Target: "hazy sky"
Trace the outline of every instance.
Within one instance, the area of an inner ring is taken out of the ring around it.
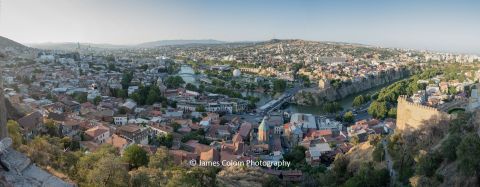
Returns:
[[[0,35],[25,43],[54,42],[82,42],[124,44],[134,44],[149,41],[169,39],[213,39],[229,41],[264,40],[275,38],[285,39],[290,38],[323,41],[335,41],[352,42],[389,47],[402,47],[474,53],[480,53],[480,1],[445,1],[439,0],[425,1],[353,0],[328,0],[323,1],[303,0],[288,1],[276,0],[174,0],[168,1],[136,0],[0,0]]]

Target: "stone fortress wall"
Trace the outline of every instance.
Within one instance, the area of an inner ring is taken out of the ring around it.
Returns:
[[[396,131],[405,132],[413,131],[422,127],[430,121],[448,120],[451,119],[451,115],[445,112],[439,110],[435,108],[418,104],[408,101],[407,96],[401,96],[398,98],[397,113],[397,118]]]

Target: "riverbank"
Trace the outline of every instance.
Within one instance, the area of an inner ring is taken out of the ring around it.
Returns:
[[[299,91],[294,97],[294,103],[299,105],[316,106],[320,106],[329,101],[338,101],[353,95],[357,94],[362,93],[368,90],[389,84],[402,79],[410,75],[410,71],[405,68],[398,70],[391,70],[380,73],[376,77],[371,76],[362,80],[354,82],[344,82],[339,86],[335,87],[327,85],[325,89],[312,88]]]
[[[348,111],[353,109],[352,105],[354,98],[360,95],[363,95],[368,94],[372,95],[377,92],[378,92],[383,88],[392,83],[387,83],[358,93],[352,94],[342,99],[335,101],[340,104],[343,110],[344,111]],[[293,103],[288,103],[284,110],[288,112],[299,113],[309,113],[317,115],[323,115],[326,113],[322,110],[323,106],[323,105],[310,106],[306,105],[301,105]]]

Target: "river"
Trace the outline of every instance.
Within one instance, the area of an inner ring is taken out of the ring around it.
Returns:
[[[316,115],[321,115],[325,113],[323,112],[322,111],[322,106],[306,106],[294,104],[289,103],[284,109],[285,111],[294,113],[298,112],[299,113],[308,113]],[[379,91],[380,90],[387,85],[382,85],[367,90],[359,93],[350,95],[345,98],[338,101],[337,102],[341,105],[344,110],[351,110],[353,101],[356,96],[367,94],[372,94]],[[257,106],[261,106],[270,101],[273,97],[269,94],[254,92],[242,92],[243,97],[244,96],[254,96],[260,98],[260,102],[257,102]]]
[[[178,71],[178,75],[182,77],[182,78],[186,83],[197,84],[196,81],[195,77],[195,73],[193,69],[189,66],[186,65],[182,65],[179,72]]]
[[[381,85],[358,93],[347,96],[347,97],[337,101],[342,107],[344,111],[346,110],[350,110],[352,109],[352,105],[354,98],[360,95],[371,94],[371,95],[381,90],[386,85]],[[289,104],[284,110],[292,112],[309,113],[318,115],[325,114],[321,111],[323,106],[306,106],[294,104]]]
[[[322,110],[322,106],[306,106],[294,104],[288,104],[284,109],[285,111],[295,113],[297,112],[302,113],[308,113],[316,115],[321,115],[325,113]],[[344,110],[351,110],[353,101],[356,96],[367,94],[372,94],[380,90],[390,84],[384,84],[386,85],[381,85],[367,90],[362,92],[350,95],[345,98],[338,101]],[[182,65],[178,75],[181,76],[186,83],[191,83],[196,85],[198,84],[195,78],[195,72],[190,66],[186,65]],[[270,94],[261,93],[257,92],[242,92],[242,96],[254,96],[259,98],[261,100],[257,104],[257,106],[261,106],[272,100],[273,96]],[[368,116],[363,116],[366,117]]]
[[[317,115],[321,115],[325,113],[322,112],[322,106],[308,106],[293,104],[289,103],[284,109],[286,111],[296,113],[305,113]],[[350,95],[338,101],[342,107],[344,111],[352,109],[352,105],[353,101],[356,97],[360,95],[369,94],[371,95],[381,90],[382,88],[386,86],[387,85],[383,85],[372,88],[371,88],[362,92]],[[273,98],[271,94],[267,94],[258,92],[242,92],[243,97],[244,96],[254,96],[260,98],[260,102],[257,102],[257,106],[261,106],[268,102]]]

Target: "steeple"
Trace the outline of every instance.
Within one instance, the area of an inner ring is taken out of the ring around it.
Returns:
[[[266,123],[267,117],[265,116],[260,124],[258,128],[258,141],[260,142],[264,142],[268,141],[268,136],[269,128],[267,124]]]

